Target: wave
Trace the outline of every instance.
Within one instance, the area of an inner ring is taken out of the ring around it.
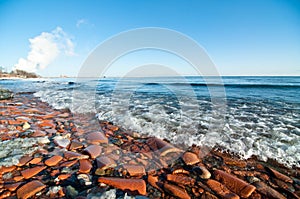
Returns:
[[[290,84],[243,84],[225,83],[226,84],[211,83],[205,84],[207,83],[167,83],[164,85],[177,86],[183,86],[202,87],[222,87],[241,88],[288,88],[295,89],[300,88],[300,85]],[[160,83],[147,83],[143,85],[160,85]],[[163,85],[165,84],[163,83],[162,83]]]

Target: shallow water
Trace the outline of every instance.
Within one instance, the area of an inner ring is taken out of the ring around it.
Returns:
[[[223,77],[221,82],[210,79],[208,86],[205,80],[199,77],[188,77],[184,78],[176,77],[159,78],[134,78],[120,79],[116,78],[94,79],[52,79],[18,80],[0,80],[0,86],[19,92],[30,91],[56,108],[63,108],[68,107],[75,112],[95,112],[100,120],[109,120],[125,128],[141,132],[141,133],[167,139],[174,143],[184,143],[188,145],[195,144],[199,145],[210,144],[217,144],[245,158],[256,155],[262,159],[272,158],[289,166],[300,166],[300,117],[300,77]],[[225,93],[221,92],[224,88]]]

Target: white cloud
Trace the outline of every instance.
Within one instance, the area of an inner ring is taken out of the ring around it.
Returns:
[[[57,28],[50,32],[43,32],[39,35],[33,38],[29,39],[30,45],[30,50],[28,53],[27,58],[20,58],[17,63],[14,67],[14,69],[18,69],[23,70],[30,72],[34,72],[40,69],[46,68],[49,64],[53,62],[59,55],[64,54],[70,56],[74,56],[74,44],[69,36],[65,33],[61,27],[57,27]]]
[[[76,26],[78,29],[81,25],[86,24],[87,24],[87,21],[84,19],[79,19],[76,24]]]
[[[78,21],[77,19],[76,26],[78,28],[79,28],[84,25],[88,26],[89,27],[94,27],[96,26],[92,23],[91,23],[86,19],[79,19]]]

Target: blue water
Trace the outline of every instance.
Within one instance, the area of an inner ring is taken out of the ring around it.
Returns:
[[[288,166],[300,166],[300,117],[300,77],[222,77],[221,81],[213,77],[206,79],[199,77],[160,77],[158,78],[129,78],[125,79],[113,78],[91,79],[77,79],[73,78],[57,79],[17,80],[0,80],[0,86],[19,92],[34,92],[36,96],[47,102],[56,108],[63,108],[68,107],[75,112],[94,112],[100,120],[108,120],[129,129],[137,131],[147,135],[151,135],[167,139],[174,143],[196,144],[200,145],[213,144],[234,152],[245,158],[256,155],[263,160],[272,158]]]

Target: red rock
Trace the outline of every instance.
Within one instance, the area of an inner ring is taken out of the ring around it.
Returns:
[[[39,164],[42,160],[42,158],[41,157],[38,157],[34,158],[27,163],[29,164]]]
[[[72,174],[60,174],[58,177],[59,180],[64,180],[68,179],[71,175]]]
[[[293,183],[293,180],[289,177],[285,175],[270,167],[266,167],[269,172],[270,170],[271,174],[272,174],[277,178],[285,182],[292,183]]]
[[[207,181],[207,185],[215,192],[220,196],[223,198],[228,199],[239,199],[240,197],[234,193],[232,193],[229,189],[219,182],[215,180],[209,179]]]
[[[69,148],[69,150],[72,150],[70,151],[80,149],[83,147],[83,144],[80,142],[73,140],[70,145]]]
[[[98,177],[98,182],[107,184],[108,185],[124,191],[128,191],[128,190],[133,193],[137,193],[141,195],[146,195],[146,184],[144,180],[140,179],[126,179],[111,177],[100,177],[99,179]]]
[[[54,155],[56,156],[53,156],[45,161],[45,164],[48,166],[55,166],[64,158],[58,155]]]
[[[194,179],[190,177],[177,175],[171,174],[167,174],[167,180],[173,182],[175,182],[177,184],[189,185],[193,185],[195,183],[195,179]]]
[[[90,161],[88,160],[79,160],[80,167],[79,168],[79,172],[82,173],[89,173],[92,168],[92,165]]]
[[[116,131],[120,128],[117,126],[108,124],[106,127],[108,129],[112,131]]]
[[[115,162],[115,161],[110,158],[106,156],[102,156],[96,159],[97,165],[98,168],[103,169],[111,167],[113,167],[117,166]]]
[[[164,189],[171,194],[179,198],[184,199],[189,199],[191,198],[188,194],[185,189],[182,188],[175,185],[165,183],[164,185]]]
[[[219,198],[214,195],[206,191],[204,194],[202,194],[200,199],[217,199]]]
[[[69,117],[69,113],[64,113],[57,115],[58,117],[65,118]]]
[[[169,153],[177,153],[182,152],[181,150],[166,142],[158,138],[152,137],[154,138],[149,138],[147,141],[147,145],[154,151],[160,150],[159,151],[161,156],[165,156]]]
[[[103,133],[99,132],[92,132],[94,133],[90,133],[86,136],[86,140],[87,139],[89,143],[94,144],[104,143],[108,143],[108,140]]]
[[[195,154],[191,152],[186,152],[182,155],[182,159],[185,163],[185,164],[189,165],[193,165],[200,162],[200,161],[199,157]]]
[[[70,151],[66,151],[65,153],[64,151],[64,157],[69,160],[80,159],[87,159],[90,157],[87,155],[85,155],[78,153]]]
[[[0,174],[2,174],[14,171],[16,168],[16,166],[11,166],[7,167],[3,166],[0,168]]]
[[[122,166],[124,167],[123,168],[127,170],[128,174],[131,176],[141,176],[146,174],[144,166],[140,165],[134,165],[126,164]]]
[[[29,136],[34,137],[43,137],[47,135],[47,133],[43,131],[37,130],[32,134]]]
[[[84,152],[88,153],[92,159],[94,159],[98,157],[101,153],[102,151],[102,147],[98,145],[92,145],[88,146],[88,147],[84,149]]]
[[[45,121],[47,120],[43,121],[37,125],[40,127],[44,127],[55,128],[55,124],[52,123],[52,121]]]
[[[222,156],[224,163],[227,165],[235,166],[243,168],[246,167],[247,163],[246,161],[241,160],[231,157]]]
[[[22,116],[14,118],[18,121],[25,123],[25,122],[29,122],[32,120],[30,118]]]
[[[18,182],[24,179],[24,177],[22,176],[16,176],[12,179],[14,179],[14,181]]]
[[[268,197],[266,198],[281,199],[286,199],[286,197],[285,197],[281,194],[275,190],[268,186],[263,182],[255,182],[254,184],[256,187],[258,191],[259,192],[264,195]]]
[[[7,198],[11,196],[11,192],[9,191],[3,191],[0,196],[1,199]]]
[[[159,179],[158,181],[158,176],[156,176],[148,175],[148,176],[147,180],[150,185],[162,192],[163,192],[163,191],[160,186]]]
[[[11,125],[20,125],[24,123],[21,121],[12,120],[8,120],[8,124]]]
[[[17,165],[17,166],[21,166],[26,165],[29,161],[33,159],[34,158],[28,155],[26,155],[24,156],[20,159],[18,164]]]
[[[189,175],[190,173],[190,172],[184,169],[180,168],[179,169],[175,169],[172,173],[173,174],[184,174]]]
[[[31,168],[23,170],[24,171],[21,171],[22,176],[26,179],[28,179],[36,175],[42,171],[47,167],[45,166],[38,166]]]
[[[67,161],[60,164],[60,167],[70,167],[77,163],[79,161],[77,160],[73,160],[71,161]]]
[[[214,173],[215,175],[215,179],[221,182],[222,183],[232,191],[237,194],[244,198],[248,198],[255,190],[256,188],[248,183],[232,175],[220,170],[216,170]]]
[[[23,182],[16,182],[18,183],[8,184],[4,185],[4,188],[12,192],[16,190],[22,183],[23,185]]]
[[[41,114],[41,111],[35,108],[30,108],[23,111],[26,113],[34,113]]]
[[[17,197],[20,199],[25,199],[29,198],[33,196],[37,193],[44,189],[46,186],[44,184],[37,180],[35,180],[28,183],[27,183],[21,187],[17,190]]]

